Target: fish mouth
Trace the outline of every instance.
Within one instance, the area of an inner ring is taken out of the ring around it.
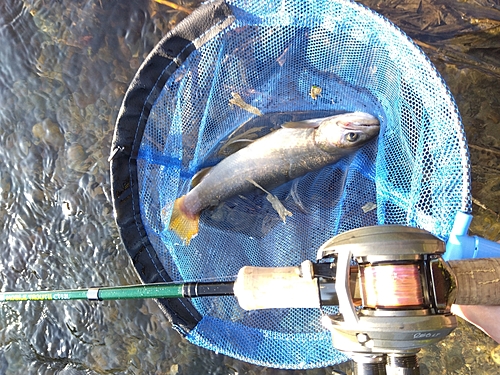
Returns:
[[[368,128],[380,128],[380,123],[378,119],[374,116],[367,113],[358,112],[354,112],[349,114],[345,116],[347,118],[343,118],[338,122],[341,122],[342,126],[350,130],[362,130]]]
[[[376,128],[380,127],[380,125],[378,121],[376,122],[371,123],[363,122],[347,122],[342,124],[345,128],[352,129],[354,130],[359,128],[378,127]]]
[[[346,122],[341,124],[342,127],[347,130],[355,130],[363,132],[368,131],[368,130],[378,132],[380,129],[380,124],[377,120],[377,122],[367,123],[369,122]]]

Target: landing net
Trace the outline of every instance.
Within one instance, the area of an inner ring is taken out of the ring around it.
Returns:
[[[317,249],[332,236],[354,228],[380,224],[400,224],[425,229],[446,241],[457,211],[470,212],[469,160],[463,127],[454,100],[439,74],[421,50],[405,35],[385,18],[354,2],[338,0],[310,1],[299,0],[261,1],[230,0],[207,2],[180,24],[159,43],[139,70],[126,95],[118,119],[112,149],[112,177],[115,211],[122,238],[144,282],[210,280],[232,280],[241,267],[249,265],[273,267],[296,266],[306,259],[315,260]],[[381,134],[354,154],[333,165],[276,188],[272,192],[292,214],[284,223],[261,191],[234,198],[201,213],[199,233],[187,246],[168,228],[173,200],[189,191],[192,177],[202,168],[217,164],[226,154],[229,139],[262,136],[287,121],[353,111],[369,112],[381,121]],[[202,299],[158,301],[176,327],[191,343],[256,364],[291,369],[321,367],[343,362],[346,358],[332,347],[330,334],[321,324],[321,312],[313,309],[283,309],[247,312],[242,310],[232,296]],[[238,94],[246,106],[229,103]]]

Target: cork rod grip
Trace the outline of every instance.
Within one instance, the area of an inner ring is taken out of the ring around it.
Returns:
[[[473,259],[450,261],[448,263],[454,272],[457,279],[457,292],[455,304],[462,305],[500,305],[500,258],[485,258],[483,259]]]

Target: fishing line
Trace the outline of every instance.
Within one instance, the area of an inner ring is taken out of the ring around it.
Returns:
[[[418,264],[378,264],[363,266],[360,267],[360,276],[363,305],[370,308],[389,308],[414,307],[421,307],[424,303],[424,299],[420,274],[420,268]]]

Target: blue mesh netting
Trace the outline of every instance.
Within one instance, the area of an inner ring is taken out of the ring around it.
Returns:
[[[244,265],[280,267],[300,264],[305,259],[314,260],[319,246],[337,233],[359,227],[380,224],[400,224],[423,228],[446,241],[456,211],[470,211],[468,157],[464,133],[454,101],[439,75],[426,57],[405,35],[384,18],[351,1],[309,1],[299,0],[259,1],[229,0],[234,16],[222,31],[204,35],[194,42],[196,49],[168,80],[151,110],[138,157],[138,175],[142,218],[151,241],[167,273],[175,280],[231,280]],[[357,111],[374,114],[381,122],[381,135],[353,155],[332,166],[276,188],[273,192],[293,214],[284,224],[261,192],[235,198],[202,213],[198,235],[187,247],[168,228],[173,200],[189,191],[191,178],[201,168],[216,164],[221,158],[219,151],[233,132],[240,134],[253,129],[262,134],[287,120],[290,112],[311,117],[315,113]],[[195,344],[257,364],[287,368],[307,368],[331,365],[346,359],[332,347],[330,335],[320,324],[321,312],[311,309],[286,309],[244,312],[233,297],[195,299],[194,305],[204,318],[186,337]],[[261,118],[228,102],[234,92],[265,115]],[[321,94],[315,98],[309,94],[313,85],[321,87]],[[376,204],[376,210],[363,210],[370,205]]]

